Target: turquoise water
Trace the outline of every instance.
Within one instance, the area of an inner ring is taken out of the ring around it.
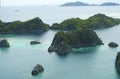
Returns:
[[[76,49],[75,51],[70,54],[66,56],[59,56],[55,53],[48,53],[47,50],[51,43],[53,38],[56,31],[51,31],[51,30],[41,35],[0,35],[1,40],[2,39],[6,38],[10,43],[11,47],[6,49],[4,48],[0,48],[0,79],[120,79],[120,75],[117,74],[115,68],[114,64],[115,62],[115,58],[118,51],[120,51],[120,47],[113,49],[109,47],[108,48],[108,43],[112,41],[117,42],[120,46],[120,25],[114,27],[105,29],[97,30],[95,30],[99,36],[103,41],[105,45],[88,48],[80,49]],[[110,16],[119,18],[120,16],[118,13],[120,12],[120,7],[109,7],[89,7],[94,9],[94,11],[90,10],[90,13],[88,7],[81,8],[77,7],[78,8],[72,8],[73,12],[67,14],[67,9],[69,13],[70,8],[63,8],[56,7],[50,10],[47,10],[45,6],[43,11],[42,9],[43,7],[36,9],[32,11],[22,7],[18,13],[14,12],[14,8],[15,10],[17,8],[15,7],[4,8],[6,7],[2,8],[2,15],[1,19],[5,21],[10,21],[19,19],[20,20],[25,20],[34,16],[42,16],[44,21],[49,24],[59,21],[59,22],[63,19],[71,17],[74,17],[74,15],[84,18],[86,18],[97,12],[108,13]],[[37,76],[33,76],[31,75],[31,71],[34,67],[38,63],[43,65],[45,71]],[[39,45],[34,45],[32,46],[29,44],[31,40],[35,40],[43,42]],[[54,13],[55,12],[56,16],[60,16],[62,18],[58,19],[57,18],[53,19],[55,16],[50,13]],[[43,14],[40,12],[44,12],[44,11],[48,11],[48,13]],[[61,13],[60,14],[56,14],[58,10],[59,9]],[[82,12],[87,12],[84,14],[80,12]],[[26,14],[22,14],[23,11]],[[38,15],[37,15],[33,13],[38,13]],[[10,13],[13,16],[9,16]],[[11,11],[7,13],[10,9]],[[54,11],[54,12],[51,12],[51,10]],[[31,11],[31,13],[29,12],[27,11]],[[37,10],[41,9],[40,11]],[[47,17],[50,16],[51,14],[51,17]],[[77,10],[80,9],[80,11]],[[16,15],[16,16],[13,15],[17,14]]]

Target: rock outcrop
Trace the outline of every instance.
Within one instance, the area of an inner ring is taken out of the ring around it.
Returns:
[[[4,39],[0,41],[0,47],[10,47],[10,45],[6,39]]]
[[[72,53],[72,47],[65,42],[63,40],[58,46],[56,51],[55,52],[59,55],[65,55],[70,53],[71,51]]]
[[[72,50],[72,48],[77,48],[86,47],[90,47],[98,45],[103,45],[103,42],[101,40],[93,30],[89,29],[78,29],[76,30],[75,30],[71,32],[65,32],[61,31],[57,32],[53,40],[51,45],[48,49],[49,52],[56,52],[58,54],[63,54],[61,55],[65,54],[69,54]]]
[[[108,45],[111,47],[118,47],[118,44],[114,42],[110,42]]]
[[[37,41],[31,41],[30,44],[32,45],[37,44],[41,44],[41,42]]]
[[[118,52],[116,58],[115,62],[115,66],[116,70],[120,73],[120,52]]]
[[[42,72],[44,71],[44,69],[42,65],[38,64],[34,67],[34,68],[31,73],[33,75],[37,75]]]

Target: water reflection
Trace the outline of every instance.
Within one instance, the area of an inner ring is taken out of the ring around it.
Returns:
[[[96,46],[92,47],[87,47],[75,49],[72,50],[74,51],[69,54],[65,55],[59,55],[55,52],[48,52],[51,54],[53,54],[54,53],[55,55],[56,56],[63,59],[64,58],[65,58],[72,55],[73,54],[84,54],[95,53],[97,50],[98,52],[98,50],[100,46]]]
[[[60,59],[64,59],[70,54],[64,55],[59,55],[56,53],[55,53],[57,57],[62,58]]]
[[[3,52],[8,52],[9,50],[9,48],[0,48],[0,51]]]
[[[100,46],[95,46],[93,47],[87,47],[83,48],[73,49],[73,51],[74,49],[73,54],[84,54],[93,53],[97,51]]]
[[[39,73],[39,74],[35,76],[31,75],[33,79],[36,79],[41,78],[44,72],[43,73]]]

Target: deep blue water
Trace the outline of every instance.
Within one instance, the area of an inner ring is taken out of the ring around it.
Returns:
[[[117,42],[120,46],[120,25],[114,27],[105,29],[97,30],[95,30],[104,43],[104,45],[95,47],[85,48],[75,49],[75,51],[70,54],[66,56],[59,56],[55,53],[48,53],[48,51],[47,50],[51,43],[53,38],[56,31],[51,31],[51,30],[41,35],[0,35],[0,39],[2,39],[6,38],[10,43],[11,47],[6,49],[4,48],[0,48],[0,79],[120,79],[120,75],[117,74],[114,65],[117,52],[120,51],[120,47],[114,49],[109,47],[108,48],[108,43],[112,41]],[[104,13],[110,16],[120,18],[120,7],[81,7],[71,8],[63,7],[65,8],[55,7],[38,7],[40,8],[34,7],[3,7],[1,11],[1,18],[3,21],[7,21],[22,20],[22,21],[27,20],[35,16],[37,16],[43,19],[43,21],[49,24],[51,24],[55,22],[60,22],[65,19],[67,18],[74,17],[86,18],[94,14],[99,12]],[[33,76],[31,75],[31,71],[34,67],[37,64],[42,64],[45,70],[43,73],[38,75],[39,76]],[[42,42],[42,44],[38,45],[34,45],[32,46],[29,44],[31,40],[37,40]],[[13,11],[16,9],[20,10],[17,12]]]

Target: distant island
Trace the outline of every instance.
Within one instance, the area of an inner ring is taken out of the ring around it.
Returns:
[[[104,3],[100,4],[100,6],[120,6],[120,4],[109,2]]]
[[[62,6],[89,6],[89,4],[77,1],[78,2],[71,2],[60,5]]]
[[[97,5],[99,4],[90,4],[78,1],[74,2],[70,2],[60,5],[61,7],[68,6],[119,6],[120,4],[115,3],[111,2],[107,2]]]

